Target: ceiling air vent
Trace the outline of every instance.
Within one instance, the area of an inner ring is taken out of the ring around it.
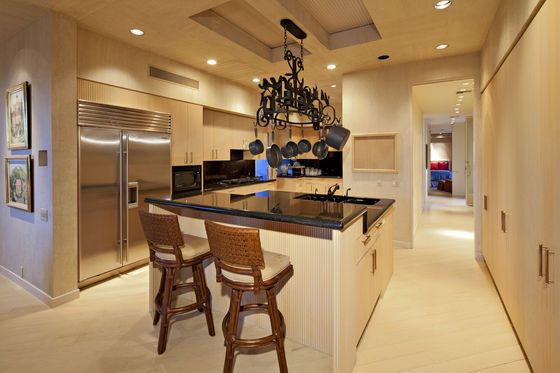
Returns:
[[[199,89],[199,81],[189,78],[167,71],[157,68],[153,66],[149,66],[149,76],[160,79],[185,86],[196,89]]]

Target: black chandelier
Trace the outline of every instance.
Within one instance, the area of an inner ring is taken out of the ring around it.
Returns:
[[[298,75],[304,70],[303,57],[304,52],[303,41],[308,35],[289,19],[283,19],[280,23],[284,30],[284,59],[288,64],[290,72],[277,78],[273,77],[266,79],[258,86],[261,90],[260,105],[256,113],[256,124],[261,127],[272,126],[272,130],[282,130],[288,127],[311,127],[320,133],[320,141],[313,146],[313,153],[319,158],[324,158],[329,145],[341,151],[349,136],[350,131],[342,127],[341,119],[336,116],[336,111],[330,102],[330,98],[323,90],[319,90],[316,85],[312,88],[305,85],[304,79]],[[300,56],[295,56],[287,47],[287,31],[300,41]],[[318,146],[322,151],[316,152]],[[298,152],[290,155],[295,156]]]

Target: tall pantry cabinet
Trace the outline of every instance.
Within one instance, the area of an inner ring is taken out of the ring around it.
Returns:
[[[552,38],[560,36],[556,20],[560,15],[560,2],[547,1],[482,94],[483,192],[485,199],[483,215],[483,250],[485,259],[513,325],[535,373],[560,372],[560,144],[560,91],[559,84],[560,48]]]

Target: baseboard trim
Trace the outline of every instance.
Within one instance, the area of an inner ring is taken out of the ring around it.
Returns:
[[[394,248],[399,249],[411,249],[413,248],[412,243],[407,241],[403,241],[393,240],[393,242]]]
[[[8,269],[0,265],[0,274],[7,278],[22,288],[35,297],[48,306],[52,308],[68,302],[75,299],[79,298],[80,293],[78,289],[73,290],[64,294],[54,297],[52,297],[31,283],[16,274]]]

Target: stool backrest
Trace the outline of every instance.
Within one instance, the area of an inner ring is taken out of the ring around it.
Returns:
[[[166,254],[174,254],[178,263],[183,260],[180,247],[184,246],[183,236],[179,224],[178,219],[176,215],[171,215],[155,214],[140,210],[139,214],[145,237],[148,242],[151,254],[158,252]],[[154,255],[150,255],[151,260],[156,259]]]
[[[215,259],[215,263],[217,271],[217,281],[221,281],[221,269],[234,273],[245,275],[252,275],[255,279],[255,285],[258,289],[262,281],[261,270],[265,268],[265,264],[258,229],[232,227],[205,220],[205,225],[210,249]]]

